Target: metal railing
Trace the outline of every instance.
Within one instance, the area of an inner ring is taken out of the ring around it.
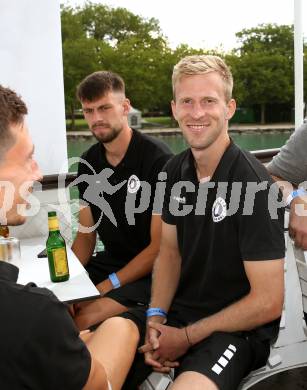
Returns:
[[[45,175],[41,182],[43,190],[57,189],[60,183],[65,183],[65,188],[76,179],[77,175],[76,173],[69,173],[65,174],[57,175],[58,174],[51,175]],[[251,152],[257,159],[263,163],[267,163],[279,152],[280,148],[273,149],[266,149],[262,150],[252,151]]]

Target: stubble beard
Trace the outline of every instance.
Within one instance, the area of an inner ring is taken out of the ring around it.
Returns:
[[[218,124],[214,129],[211,129],[211,134],[208,134],[208,136],[205,140],[201,141],[193,140],[193,137],[190,138],[188,134],[185,135],[183,134],[186,141],[189,145],[191,149],[198,150],[198,151],[205,150],[208,148],[217,141],[217,140],[221,135],[223,131],[222,125]]]
[[[96,134],[93,132],[94,137],[100,142],[104,144],[107,143],[109,143],[116,139],[122,130],[122,127],[118,128],[110,128],[110,130],[108,133],[104,134]]]

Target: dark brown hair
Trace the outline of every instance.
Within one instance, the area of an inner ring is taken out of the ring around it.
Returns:
[[[125,85],[123,80],[118,74],[108,71],[98,71],[93,73],[88,76],[78,85],[76,94],[78,99],[82,102],[83,101],[94,101],[105,95],[107,93],[111,91],[125,93]]]
[[[5,152],[14,144],[15,140],[14,134],[11,132],[10,125],[15,125],[23,122],[24,116],[28,113],[27,108],[25,104],[21,98],[12,90],[4,87],[0,85],[0,161],[3,157]]]

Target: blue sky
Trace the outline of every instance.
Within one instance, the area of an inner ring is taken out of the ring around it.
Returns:
[[[292,24],[294,20],[294,0],[236,0],[232,1],[226,0],[217,0],[213,1],[199,0],[180,1],[170,0],[91,0],[95,3],[101,3],[116,7],[124,7],[135,13],[147,18],[154,17],[159,20],[162,31],[168,38],[170,44],[173,48],[182,43],[186,43],[191,46],[197,48],[212,48],[221,47],[225,50],[230,50],[236,46],[236,42],[235,33],[245,28],[250,28],[262,23]],[[305,37],[307,37],[307,0],[302,0],[303,14],[303,29]],[[86,0],[61,0],[62,3],[73,5],[83,5]]]

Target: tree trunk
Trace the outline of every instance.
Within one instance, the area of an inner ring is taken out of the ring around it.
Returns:
[[[265,103],[261,103],[261,124],[265,124]]]

